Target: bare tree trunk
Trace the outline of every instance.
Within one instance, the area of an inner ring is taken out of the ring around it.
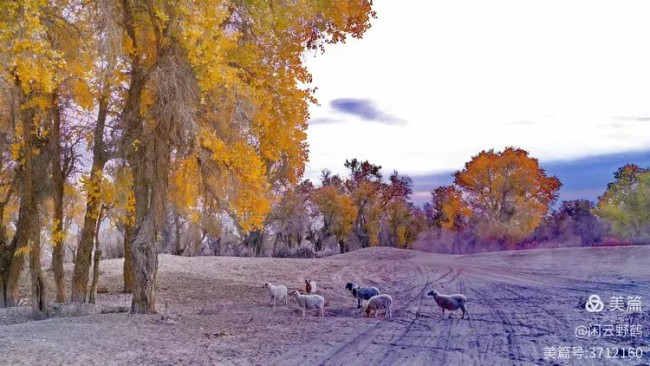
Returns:
[[[26,215],[24,237],[25,244],[19,246],[23,247],[27,245],[31,244],[30,257],[30,264],[32,288],[32,311],[34,319],[40,319],[48,315],[48,306],[45,282],[40,263],[40,245],[39,230],[40,228],[36,196],[34,188],[34,162],[33,151],[34,143],[32,138],[33,124],[33,113],[29,110],[25,110],[22,114],[24,168],[23,173],[22,198],[22,204]]]
[[[9,306],[7,303],[7,288],[6,277],[11,261],[11,256],[13,256],[7,245],[7,240],[6,233],[4,225],[0,221],[0,308],[3,308]],[[2,216],[0,216],[0,220],[4,218],[2,214]],[[4,214],[4,206],[2,210]]]
[[[155,241],[155,231],[153,219],[149,213],[140,223],[137,228],[132,244],[131,253],[134,271],[134,291],[131,309],[131,313],[156,313],[155,298],[155,292],[158,262],[157,253],[157,244]]]
[[[76,258],[76,247],[71,247],[73,246],[66,245],[66,247],[70,250],[72,257],[72,262],[74,265]]]
[[[93,273],[91,286],[89,296],[89,303],[94,304],[96,303],[97,288],[99,279],[99,267],[101,255],[101,251],[99,248],[99,242],[96,242],[95,252],[93,259]]]
[[[93,244],[94,233],[97,223],[97,217],[100,204],[99,198],[89,193],[86,207],[86,211],[82,233],[78,248],[77,247],[73,276],[71,296],[71,302],[86,302],[88,282]],[[92,176],[96,176],[98,170],[92,170]]]
[[[6,293],[5,272],[5,268],[8,268],[11,260],[12,253],[10,253],[8,249],[7,242],[6,230],[4,224],[4,211],[5,205],[9,200],[13,190],[11,188],[7,197],[4,202],[0,205],[0,308],[6,307]]]
[[[174,212],[175,218],[174,217],[175,233],[175,245],[174,254],[179,256],[183,254],[184,248],[182,248],[181,243],[181,232],[182,224],[180,221],[180,215],[176,212]]]
[[[132,224],[128,223],[125,228],[124,241],[124,267],[123,272],[124,284],[123,293],[133,293],[133,281],[134,283],[133,272],[131,254],[131,244],[133,237],[133,233],[134,229]]]
[[[29,257],[32,271],[32,292],[34,311],[34,316],[39,317],[47,314],[47,304],[40,266],[40,246],[38,241],[39,225],[37,206],[37,200],[34,185],[35,171],[33,150],[35,146],[32,136],[33,130],[34,110],[30,108],[20,108],[20,113],[13,114],[15,121],[22,129],[22,162],[16,174],[21,178],[20,206],[18,221],[16,225],[16,231],[8,246],[3,246],[1,259],[2,285],[2,306],[16,306],[18,284],[19,278],[25,261],[23,255],[26,249],[34,251]],[[19,80],[16,80],[17,99],[22,107],[28,99],[20,88]],[[47,169],[41,169],[38,173],[38,179],[45,180],[44,171]],[[31,244],[31,249],[27,246]]]
[[[53,159],[52,171],[54,211],[54,227],[52,259],[52,265],[56,286],[56,302],[61,303],[66,302],[63,263],[64,259],[63,234],[63,222],[64,218],[63,213],[64,175],[61,163],[61,144],[62,144],[60,131],[61,125],[61,118],[57,98],[53,96],[53,116],[54,118],[52,131]]]
[[[91,183],[90,184],[97,192],[88,192],[84,225],[76,255],[72,286],[71,301],[76,302],[85,302],[87,291],[91,257],[93,245],[94,232],[97,225],[97,219],[100,207],[99,186],[103,170],[107,160],[103,137],[108,109],[108,104],[107,97],[103,96],[100,100],[97,122],[94,131],[93,160],[90,177]]]
[[[248,233],[245,242],[248,247],[253,249],[256,255],[256,256],[260,256],[263,244],[264,236],[263,230],[259,229],[255,229]]]
[[[18,298],[17,294],[19,278],[22,271],[25,260],[22,254],[16,254],[16,251],[21,249],[28,245],[27,233],[28,225],[27,226],[28,216],[24,201],[21,197],[21,202],[16,231],[6,251],[5,259],[6,263],[2,267],[4,307],[11,307],[16,306]]]
[[[35,225],[35,233],[30,252],[30,267],[32,287],[32,293],[31,297],[33,318],[37,320],[47,317],[49,312],[49,306],[47,296],[46,285],[40,262],[40,240],[38,230],[38,225]]]
[[[217,256],[219,255],[220,256],[222,252],[222,238],[220,237],[219,236],[216,240],[216,241],[214,249],[214,255]]]
[[[101,225],[103,213],[105,206],[102,206],[98,215],[97,226],[95,232],[95,239],[94,237],[95,245],[95,252],[93,260],[93,278],[90,291],[89,298],[89,303],[94,304],[96,303],[97,288],[99,279],[99,265],[102,253],[100,249],[99,234],[99,230]]]
[[[155,292],[158,262],[158,244],[164,219],[170,154],[169,149],[168,136],[162,135],[152,141],[147,148],[142,148],[137,152],[134,173],[136,212],[136,226],[131,248],[131,258],[133,263],[134,285],[134,291],[131,309],[132,313],[156,313]],[[148,179],[147,171],[151,172],[152,179]],[[154,159],[147,159],[147,149],[150,156]]]

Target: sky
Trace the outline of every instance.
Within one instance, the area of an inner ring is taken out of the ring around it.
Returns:
[[[565,183],[560,198],[596,198],[605,188],[617,166],[628,162],[650,167],[650,21],[650,1],[492,1],[374,0],[378,17],[361,40],[354,39],[327,48],[324,54],[305,55],[320,104],[311,106],[308,133],[310,157],[306,167],[306,178],[316,179],[324,168],[345,175],[344,160],[355,158],[381,165],[386,176],[393,170],[412,176],[416,184],[415,201],[421,202],[436,185],[434,177],[443,184],[451,182],[450,174],[481,151],[515,146],[528,150],[549,173],[555,174]]]

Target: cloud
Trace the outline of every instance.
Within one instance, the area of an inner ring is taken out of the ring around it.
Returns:
[[[343,121],[344,120],[333,118],[314,118],[309,120],[309,124],[312,125],[325,125],[342,123]]]
[[[336,111],[345,114],[356,116],[365,121],[374,122],[392,125],[402,125],[406,122],[397,118],[396,118],[380,110],[374,102],[367,99],[345,98],[339,98],[331,101],[330,106]]]
[[[618,116],[613,118],[621,121],[625,121],[644,122],[650,122],[650,117],[644,116]]]
[[[431,201],[431,191],[436,188],[443,185],[449,185],[453,184],[454,179],[451,171],[442,172],[423,175],[411,175],[413,182],[413,194],[411,198],[414,203],[419,206]]]

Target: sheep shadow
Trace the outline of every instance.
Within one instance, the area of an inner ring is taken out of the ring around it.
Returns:
[[[362,313],[363,308],[340,307],[332,308],[325,308],[325,314],[329,316],[339,317],[358,318],[364,316],[363,311]]]

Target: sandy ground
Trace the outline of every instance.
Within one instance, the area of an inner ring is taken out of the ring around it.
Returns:
[[[255,364],[300,365],[650,365],[650,246],[637,247],[550,249],[454,256],[384,248],[372,248],[322,259],[288,259],[209,257],[186,258],[161,255],[158,282],[158,308],[163,311],[167,302],[169,312],[179,314],[176,321],[162,321],[160,315],[99,314],[102,308],[130,305],[130,295],[120,294],[122,260],[102,261],[101,290],[98,307],[59,308],[55,317],[42,321],[26,321],[30,308],[0,309],[0,364],[5,365],[244,365]],[[318,281],[319,293],[327,299],[325,317],[319,318],[313,310],[303,319],[294,299],[290,297],[288,306],[268,307],[268,296],[262,286],[265,281],[303,289],[305,277]],[[354,299],[344,287],[347,281],[377,286],[395,300],[392,318],[364,318]],[[573,333],[580,324],[641,324],[643,335],[580,339]],[[425,297],[431,288],[443,293],[465,293],[472,319],[460,319],[460,312],[446,313],[444,319],[433,299]],[[641,296],[643,312],[634,316],[607,308],[611,296]],[[572,352],[569,359],[548,359],[544,347],[584,347],[583,359]],[[582,305],[590,294],[598,294],[606,304],[602,313],[588,313]],[[614,358],[613,347],[637,349],[644,353],[641,358]],[[27,275],[20,293],[28,297]]]

